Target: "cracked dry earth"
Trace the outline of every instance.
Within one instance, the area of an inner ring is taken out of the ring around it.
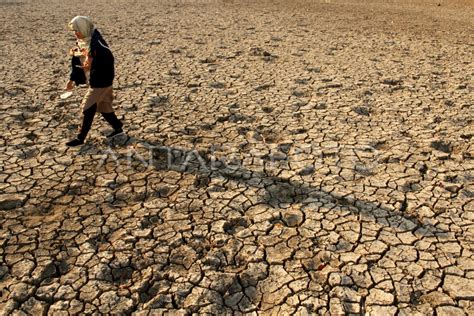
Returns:
[[[376,2],[326,2],[176,1],[102,1],[1,1],[0,117],[1,121],[0,248],[0,312],[5,315],[130,314],[143,315],[208,313],[212,314],[423,315],[474,315],[474,221],[473,68],[473,31],[472,8],[467,2],[413,2],[398,6]],[[116,56],[115,108],[126,124],[127,134],[108,142],[103,136],[110,129],[98,115],[86,144],[80,149],[69,149],[63,144],[74,135],[80,121],[79,103],[86,88],[78,88],[70,99],[59,98],[68,75],[67,51],[74,41],[65,24],[76,14],[91,14]]]

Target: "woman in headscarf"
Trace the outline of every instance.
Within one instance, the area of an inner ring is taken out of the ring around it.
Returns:
[[[68,146],[78,146],[83,144],[90,129],[96,112],[100,112],[106,121],[113,127],[114,131],[106,137],[112,137],[123,133],[122,127],[122,123],[115,114],[112,106],[113,96],[113,91],[112,87],[114,76],[114,57],[107,44],[98,30],[94,26],[90,18],[83,16],[76,16],[69,24],[69,29],[73,31],[77,39],[78,50],[69,52],[75,55],[78,53],[83,56],[82,61],[82,65],[78,68],[83,70],[83,75],[89,71],[89,88],[82,102],[81,107],[83,115],[83,122],[79,133],[77,137],[66,144]],[[75,77],[71,73],[71,80],[66,84],[66,89],[72,89]]]

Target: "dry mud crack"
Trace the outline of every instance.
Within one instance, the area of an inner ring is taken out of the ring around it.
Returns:
[[[473,63],[473,8],[469,1],[405,1],[397,4],[378,1],[216,1],[212,0],[136,1],[119,0],[86,2],[42,1],[1,1],[0,114],[0,313],[5,315],[120,314],[152,315],[171,314],[432,315],[474,315],[474,226]],[[86,144],[81,149],[68,149],[64,144],[75,132],[80,120],[79,104],[85,89],[79,88],[69,100],[59,98],[68,73],[67,50],[74,40],[65,28],[67,21],[77,14],[91,14],[116,56],[115,106],[126,125],[127,134],[109,142],[103,137],[109,127],[98,117]]]

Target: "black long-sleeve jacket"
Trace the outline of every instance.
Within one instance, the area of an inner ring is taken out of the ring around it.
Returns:
[[[103,88],[108,87],[112,85],[115,73],[114,70],[114,57],[106,42],[98,30],[94,30],[91,40],[89,52],[89,55],[92,59],[89,78],[89,83],[91,88]]]

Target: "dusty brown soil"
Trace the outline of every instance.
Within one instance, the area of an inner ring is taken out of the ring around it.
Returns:
[[[0,314],[22,315],[111,313],[139,315],[209,313],[213,314],[426,315],[474,315],[474,223],[473,66],[474,30],[472,1],[195,1],[7,1],[0,1],[0,148]],[[67,22],[77,14],[91,15],[113,50],[116,60],[115,109],[125,124],[126,134],[107,141],[104,136],[110,129],[98,115],[85,145],[73,150],[64,143],[74,136],[81,121],[79,105],[86,88],[77,88],[69,100],[59,99],[69,73],[67,52],[75,39],[66,29]]]

